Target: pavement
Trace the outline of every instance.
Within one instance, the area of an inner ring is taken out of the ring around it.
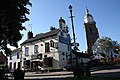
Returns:
[[[71,71],[61,71],[57,72],[47,72],[43,73],[33,72],[27,72],[26,71],[25,76],[28,77],[31,76],[29,77],[40,76],[57,76],[68,75],[72,75],[74,73]]]
[[[43,79],[50,78],[48,79],[59,78],[63,78],[70,77],[74,77],[73,74],[73,72],[69,71],[60,71],[58,72],[50,72],[40,73],[36,72],[38,73],[34,72],[26,72],[25,75],[25,79]]]

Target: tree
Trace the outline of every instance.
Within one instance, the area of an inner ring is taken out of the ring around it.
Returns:
[[[113,46],[120,46],[120,43],[117,41],[112,41]]]
[[[95,53],[97,53],[104,57],[106,61],[111,57],[111,52],[113,49],[112,39],[108,37],[102,37],[101,39],[100,37],[94,45],[94,49],[93,47]]]
[[[119,45],[118,41],[113,41],[111,38],[107,37],[101,37],[103,38],[99,38],[94,45],[93,48],[95,54],[99,54],[105,58],[105,60],[109,60],[111,58],[112,60],[113,56],[112,56],[114,52],[115,51],[114,46],[118,46]]]
[[[12,46],[18,47],[18,41],[21,40],[22,36],[23,35],[19,32],[26,29],[23,25],[22,27],[22,23],[23,23],[29,20],[26,16],[26,14],[29,14],[29,8],[28,10],[27,5],[31,5],[29,6],[33,5],[28,1],[30,0],[0,0],[0,43],[1,49],[5,50],[5,53],[8,54],[9,54],[9,50],[7,46],[8,44]]]

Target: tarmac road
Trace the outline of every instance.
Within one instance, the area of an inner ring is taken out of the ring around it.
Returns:
[[[107,77],[116,78],[120,78],[120,69],[105,69],[107,70],[102,70],[91,72],[92,74],[92,76],[98,76]]]
[[[25,80],[65,80],[65,78],[70,77],[74,77],[73,72],[61,71],[57,72],[53,72],[45,73],[38,73],[38,74],[34,72],[29,72],[25,73]],[[96,70],[92,72],[91,71],[92,76],[96,76],[107,77],[116,78],[120,78],[120,68],[118,68],[112,69],[114,68],[110,69],[111,68],[107,69],[101,70]]]
[[[63,80],[68,77],[74,77],[73,73],[71,72],[61,71],[63,72],[56,72],[48,73],[44,73],[44,76],[43,74],[39,75],[41,74],[36,74],[37,76],[31,76],[33,77],[27,76],[24,78],[26,79],[34,79],[38,80],[36,79],[43,80]],[[120,78],[120,69],[105,69],[107,70],[102,70],[91,72],[92,76],[98,76],[105,77],[116,78]],[[35,75],[35,74],[34,74],[34,75]]]

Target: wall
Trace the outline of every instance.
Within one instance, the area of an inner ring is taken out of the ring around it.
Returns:
[[[8,59],[8,65],[10,69],[10,63],[12,63],[12,69],[14,69],[14,63],[16,63],[15,67],[17,67],[15,69],[19,68],[18,67],[18,62],[20,62],[20,52],[14,52],[12,55],[12,59],[11,61],[9,56]],[[17,59],[17,53],[19,53],[19,59]]]

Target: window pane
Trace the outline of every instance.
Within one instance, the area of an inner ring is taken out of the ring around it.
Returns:
[[[55,46],[55,48],[58,49],[58,43],[56,41]]]
[[[27,47],[25,47],[25,55],[28,56],[29,54],[29,48]]]
[[[34,48],[34,52],[37,53],[38,53],[38,45],[35,45]]]
[[[10,69],[12,69],[12,62],[10,62]]]
[[[49,43],[45,43],[45,52],[50,52]]]
[[[17,54],[17,59],[19,59],[19,51]]]
[[[54,43],[52,39],[50,42],[50,46],[53,47],[54,47]]]

